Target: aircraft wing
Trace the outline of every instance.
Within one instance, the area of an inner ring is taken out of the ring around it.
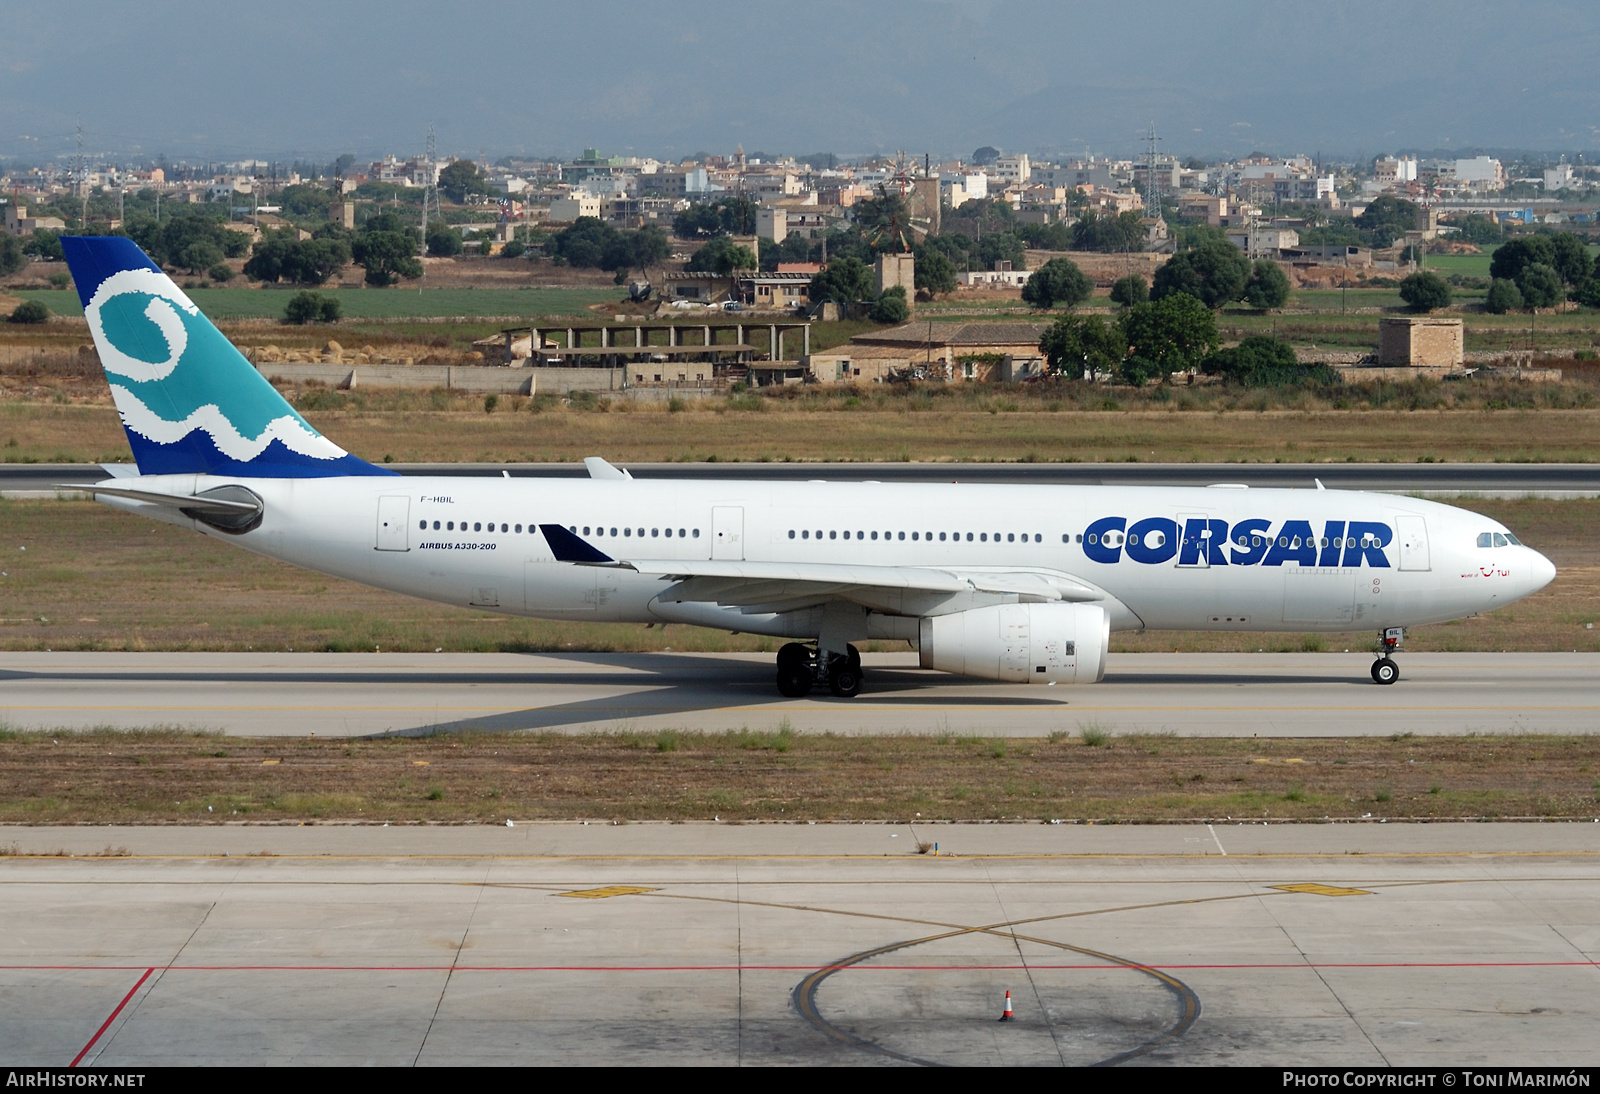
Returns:
[[[858,564],[692,560],[614,559],[560,525],[540,525],[558,560],[627,569],[677,582],[660,597],[675,602],[709,602],[753,612],[787,611],[840,599],[884,611],[916,613],[937,602],[969,595],[1015,596],[1022,602],[1087,602],[1108,599],[1099,587],[1057,570],[1009,568],[960,568]]]

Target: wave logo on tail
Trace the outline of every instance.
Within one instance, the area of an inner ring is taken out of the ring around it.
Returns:
[[[201,473],[266,477],[311,477],[389,474],[352,456],[312,428],[206,318],[198,307],[128,239],[109,238],[63,238],[63,247],[84,301],[86,317],[141,474]]]

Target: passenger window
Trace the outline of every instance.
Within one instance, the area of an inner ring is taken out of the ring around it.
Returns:
[[[829,535],[829,539],[832,540],[837,538],[837,533],[830,530]]]
[[[500,527],[501,532],[504,533],[510,531],[510,526],[506,523],[502,523]]]
[[[590,534],[590,526],[583,526],[582,534],[586,536]]]
[[[454,530],[454,523],[455,522],[451,521],[447,523],[447,530]]]
[[[946,533],[942,532],[939,535],[939,542],[946,542]]]
[[[514,532],[518,534],[522,532],[523,528],[521,523],[514,524]]]
[[[898,533],[898,539],[902,541],[906,539],[906,535],[903,531]]]
[[[659,538],[659,529],[651,528],[651,534],[652,538]]]
[[[664,535],[668,538],[672,538],[672,530],[669,526],[669,528],[664,529]]]
[[[973,533],[968,532],[970,533],[966,533],[966,542],[972,542],[974,538]]]
[[[871,539],[875,541],[878,539],[879,534],[876,530],[871,533]]]
[[[912,540],[916,542],[919,538],[919,532],[913,531],[911,535]]]
[[[1015,534],[1007,534],[1007,542],[1015,542]]]
[[[979,538],[981,542],[987,542],[988,538],[988,533],[980,533]]]
[[[625,527],[623,530],[624,537],[631,536],[631,529]]]
[[[433,523],[433,530],[440,530],[440,522],[436,520]]]
[[[683,538],[685,535],[685,531],[682,527],[678,531],[679,538]]]
[[[809,530],[802,530],[801,535],[802,539],[810,539],[810,534]]]
[[[795,530],[788,530],[788,538],[792,540],[796,538],[796,534]]]

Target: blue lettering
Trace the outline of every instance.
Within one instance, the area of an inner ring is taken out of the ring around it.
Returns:
[[[1383,550],[1392,540],[1392,530],[1385,523],[1352,521],[1349,525],[1343,561],[1345,567],[1359,567],[1363,562],[1375,568],[1389,568],[1389,562]]]
[[[1157,564],[1164,563],[1174,558],[1178,552],[1177,527],[1175,520],[1159,517],[1149,517],[1138,522],[1128,529],[1127,552],[1130,559],[1140,564]],[[1160,543],[1154,546],[1150,542],[1152,535],[1160,536]]]
[[[1234,525],[1232,532],[1232,541],[1239,546],[1230,552],[1230,562],[1235,565],[1253,565],[1260,562],[1270,545],[1270,541],[1263,541],[1260,546],[1251,546],[1250,542],[1253,536],[1264,535],[1270,525],[1270,520],[1253,518]]]
[[[1339,567],[1340,553],[1339,539],[1344,535],[1345,523],[1341,521],[1327,521],[1325,525],[1325,537],[1329,542],[1322,550],[1321,556],[1318,565],[1322,567]]]
[[[1196,566],[1200,564],[1202,551],[1207,555],[1206,564],[1210,566],[1223,566],[1228,564],[1223,547],[1228,535],[1228,522],[1218,519],[1192,518],[1186,521],[1178,564],[1182,566]]]
[[[1268,566],[1280,566],[1286,561],[1295,561],[1304,566],[1315,566],[1317,562],[1317,552],[1309,521],[1286,521],[1276,537],[1263,565]]]
[[[1121,557],[1121,546],[1109,547],[1104,544],[1107,532],[1123,532],[1126,528],[1126,519],[1121,517],[1106,517],[1093,522],[1086,530],[1084,537],[1084,553],[1091,561],[1106,564],[1114,564],[1119,562]]]

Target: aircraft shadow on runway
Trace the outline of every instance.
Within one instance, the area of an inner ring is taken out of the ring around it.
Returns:
[[[838,704],[866,712],[875,706],[896,707],[1038,708],[1066,707],[1076,688],[1051,689],[1051,695],[994,695],[994,682],[910,669],[869,667],[862,694],[854,699],[836,699],[819,686],[807,700],[780,700],[774,693],[773,670],[769,663],[687,654],[540,653],[540,660],[571,663],[573,670],[514,672],[255,671],[177,670],[33,671],[0,669],[0,681],[156,682],[261,685],[391,684],[457,686],[465,684],[539,687],[562,686],[636,690],[577,701],[395,729],[369,736],[417,736],[456,732],[508,732],[613,725],[633,719],[693,714],[739,706],[759,717],[763,706],[803,702],[822,706]],[[1372,685],[1348,674],[1310,675],[1139,673],[1110,673],[1101,685],[1148,688],[1265,685]],[[965,685],[984,688],[986,694],[951,694]]]

